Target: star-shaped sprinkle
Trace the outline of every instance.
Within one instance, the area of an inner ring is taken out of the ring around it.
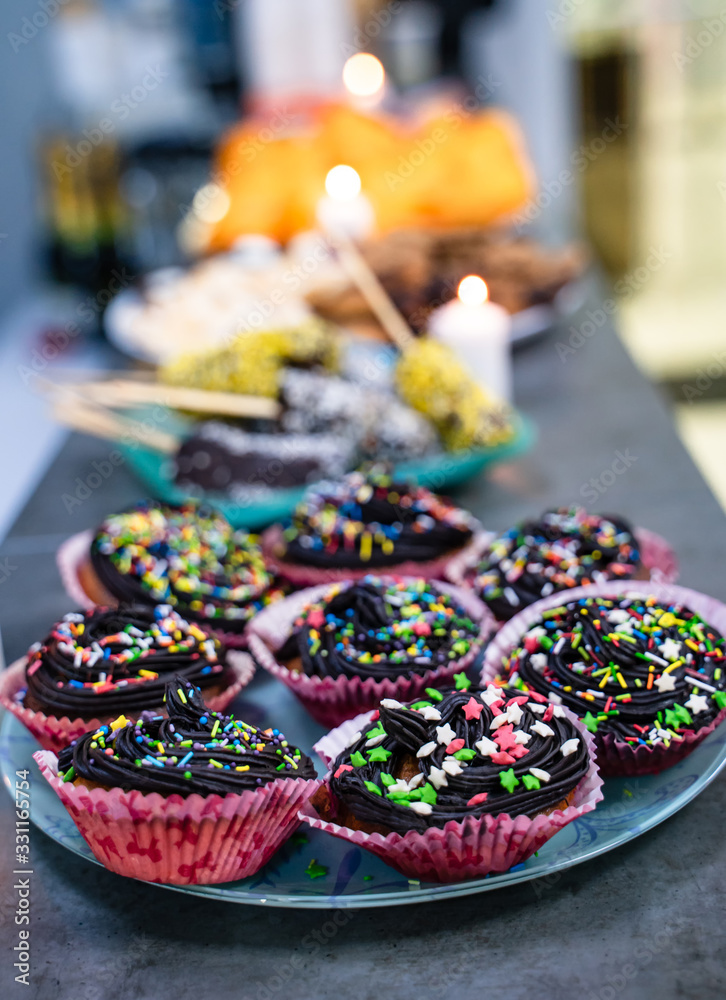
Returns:
[[[433,809],[432,805],[426,802],[420,801],[413,801],[409,803],[410,808],[419,815],[429,815],[432,813]]]
[[[531,740],[531,734],[527,733],[522,730],[518,730],[514,732],[515,743],[525,745]]]
[[[361,767],[366,764],[366,760],[360,752],[356,751],[351,755],[350,759],[351,763],[356,767]]]
[[[475,746],[482,756],[490,756],[499,750],[498,744],[486,737],[483,737],[475,743]]]
[[[455,689],[458,690],[468,691],[471,686],[471,682],[464,671],[454,675]]]
[[[668,637],[658,647],[662,657],[672,662],[680,658],[681,652],[681,643],[669,637]]]
[[[550,773],[543,769],[533,767],[529,769],[529,773],[536,777],[539,781],[545,783],[549,782],[551,777]]]
[[[469,700],[465,705],[461,706],[467,721],[478,720],[483,710],[483,704],[477,701],[471,696]]]
[[[655,685],[658,689],[659,693],[663,693],[675,690],[676,684],[676,679],[673,673],[663,673],[655,679]]]
[[[431,755],[437,746],[437,742],[431,741],[421,746],[417,752],[417,757],[420,758]]]
[[[517,745],[513,730],[513,725],[510,723],[498,729],[494,736],[494,740],[498,745],[500,750],[507,750]]]
[[[305,874],[311,879],[322,877],[328,874],[328,867],[319,864],[316,859],[312,859],[305,870]]]
[[[523,713],[521,708],[517,703],[509,704],[506,710],[506,717],[509,722],[517,725],[520,723]]]
[[[549,737],[554,735],[554,730],[545,723],[537,719],[530,727],[532,732],[534,732],[543,737]]]
[[[514,788],[520,784],[520,781],[516,777],[512,768],[509,768],[508,770],[501,772],[499,776],[501,785],[510,793],[514,792]]]
[[[540,788],[540,782],[534,775],[526,774],[522,777],[522,781],[525,787],[529,790],[536,790]]]
[[[403,704],[395,699],[387,698],[380,701],[380,706],[391,710],[395,709],[404,708]]]
[[[592,733],[596,733],[598,728],[598,723],[596,717],[594,716],[588,711],[583,718],[586,728]]]
[[[491,761],[500,766],[513,764],[516,760],[515,756],[505,751],[499,751],[491,755]]]
[[[434,766],[430,768],[429,777],[429,782],[437,789],[448,785],[448,781],[445,770]]]
[[[368,758],[369,762],[384,762],[392,756],[392,752],[380,746],[378,746],[371,749],[368,754]]]
[[[456,733],[448,723],[443,726],[437,726],[436,729],[438,743],[441,744],[447,745],[456,738]]]
[[[508,719],[506,713],[502,713],[498,715],[493,718],[490,724],[490,731],[495,731],[499,728],[508,724]]]
[[[454,757],[446,757],[442,763],[442,767],[446,774],[450,776],[456,776],[462,773],[463,767]]]
[[[571,738],[563,743],[560,749],[563,756],[566,757],[574,753],[578,749],[580,741],[576,738]]]
[[[698,714],[705,711],[708,711],[709,706],[707,697],[704,695],[698,695],[694,691],[684,705],[694,714]]]
[[[418,710],[419,714],[427,721],[439,721],[441,718],[441,712],[433,706],[426,706]]]
[[[536,670],[540,672],[547,666],[548,660],[546,653],[537,652],[530,655],[530,665]]]
[[[498,701],[502,700],[502,693],[500,689],[493,684],[489,684],[484,692],[482,692],[480,696],[483,702],[489,706]]]
[[[544,705],[533,702],[528,702],[527,707],[530,711],[536,714],[544,714],[546,708]]]

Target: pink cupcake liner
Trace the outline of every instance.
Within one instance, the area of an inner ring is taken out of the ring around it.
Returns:
[[[440,687],[452,682],[454,674],[466,669],[475,659],[485,640],[495,628],[493,616],[471,592],[441,583],[441,589],[452,595],[475,621],[481,623],[480,636],[469,651],[456,662],[420,675],[386,679],[310,676],[301,671],[292,671],[277,661],[275,654],[288,638],[295,620],[307,604],[324,596],[331,586],[327,583],[299,591],[260,612],[248,627],[249,650],[260,665],[291,689],[315,721],[329,728],[361,712],[376,707],[383,698],[394,698],[400,701],[414,700],[429,686]]]
[[[501,627],[487,648],[482,666],[481,684],[492,682],[502,668],[503,661],[519,644],[521,637],[544,611],[581,598],[594,596],[623,597],[632,594],[639,596],[653,596],[660,601],[683,604],[699,614],[722,634],[726,634],[726,604],[692,589],[670,583],[659,583],[652,580],[632,581],[612,581],[555,593],[525,608]],[[659,773],[683,759],[726,718],[726,709],[723,709],[710,724],[695,731],[687,731],[680,741],[673,740],[667,748],[663,743],[651,748],[640,744],[634,747],[617,739],[610,734],[596,735],[595,744],[600,770],[605,777],[642,775]]]
[[[474,543],[474,538],[462,548],[445,554],[433,560],[419,562],[411,560],[391,566],[376,567],[372,566],[357,569],[347,568],[328,568],[309,566],[284,560],[275,555],[275,550],[282,541],[282,526],[273,525],[262,534],[260,542],[265,560],[268,566],[280,576],[299,587],[306,587],[321,584],[360,579],[370,574],[402,576],[441,580],[447,579],[446,573],[448,564],[454,559],[460,559]]]
[[[81,570],[88,563],[91,544],[95,534],[93,530],[87,530],[72,536],[62,543],[56,554],[56,562],[64,588],[75,607],[91,611],[98,603],[84,590],[81,580]],[[212,624],[211,620],[198,622],[210,631],[230,649],[246,649],[246,641],[244,629],[238,632],[231,632]],[[118,599],[109,594],[105,605],[113,607],[118,604]],[[100,590],[104,589],[99,581]],[[184,616],[184,610],[178,612]]]
[[[278,779],[253,791],[203,797],[197,793],[185,798],[175,794],[166,798],[158,793],[126,792],[119,788],[94,788],[63,781],[57,770],[57,757],[49,751],[38,751],[33,755],[43,775],[59,797],[98,861],[115,873],[144,881],[177,885],[213,884],[237,880],[256,873],[300,825],[298,814],[304,803],[320,786],[319,780]]]
[[[637,541],[643,566],[649,571],[651,581],[659,583],[676,583],[679,573],[678,560],[670,544],[659,535],[645,528],[634,528],[633,533]],[[476,567],[488,546],[497,536],[496,532],[482,531],[477,534],[468,548],[449,562],[445,577],[451,582],[459,586],[472,587]]]
[[[568,823],[593,810],[602,798],[602,782],[594,756],[592,736],[571,712],[564,710],[586,743],[590,757],[590,767],[576,787],[571,802],[565,809],[530,817],[523,815],[511,817],[506,813],[467,818],[462,822],[450,821],[442,828],[429,828],[423,833],[412,830],[403,835],[393,832],[386,835],[351,829],[321,817],[310,800],[300,810],[299,817],[309,825],[370,851],[406,876],[437,882],[454,882],[505,871],[527,859]],[[352,741],[355,734],[372,720],[372,715],[368,714],[342,724],[316,744],[315,749],[328,766]]]
[[[22,657],[0,674],[0,703],[17,718],[30,732],[45,750],[57,752],[82,735],[112,720],[113,716],[97,719],[86,720],[79,718],[70,719],[66,716],[58,718],[24,707],[17,695],[26,688],[26,669],[27,657]],[[234,681],[219,693],[206,698],[207,707],[212,711],[223,712],[236,696],[251,680],[255,672],[255,664],[249,654],[238,651],[228,651],[227,662],[234,674]]]

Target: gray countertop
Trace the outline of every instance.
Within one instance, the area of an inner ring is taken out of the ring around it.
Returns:
[[[565,1000],[607,1000],[660,997],[721,998],[726,994],[723,874],[726,857],[722,812],[726,803],[726,777],[722,774],[691,804],[656,829],[603,857],[543,880],[457,900],[407,907],[336,912],[277,910],[210,902],[121,878],[74,856],[38,831],[31,832],[34,877],[30,931],[32,966],[30,989],[13,982],[11,947],[17,942],[10,843],[14,817],[8,797],[0,797],[0,904],[2,996],[51,1000],[100,1000],[109,996],[188,1000],[224,995],[240,998],[435,998],[494,996],[513,1000],[556,997]],[[515,375],[517,402],[539,425],[540,442],[528,456],[499,468],[457,495],[488,527],[499,529],[551,505],[581,502],[595,510],[618,513],[671,539],[681,562],[681,583],[726,599],[726,534],[723,514],[676,436],[665,402],[633,366],[612,330],[603,326],[575,352],[563,353],[556,334],[517,351]],[[53,560],[57,543],[142,495],[139,487],[120,466],[71,513],[63,501],[111,450],[104,442],[73,435],[54,462],[0,550],[0,619],[8,662],[20,654],[56,616],[69,610]]]

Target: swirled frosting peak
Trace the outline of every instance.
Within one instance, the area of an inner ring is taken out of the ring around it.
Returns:
[[[58,768],[65,781],[92,782],[101,786],[187,796],[196,793],[203,795],[237,793],[258,787],[281,777],[315,778],[315,771],[311,759],[289,743],[279,730],[272,728],[261,730],[230,715],[208,711],[199,688],[180,676],[167,683],[165,700],[168,717],[146,712],[135,722],[122,716],[73,742],[58,755]]]
[[[387,474],[375,470],[367,473],[355,472],[338,481],[320,483],[310,489],[293,514],[292,522],[284,531],[284,559],[315,566],[351,568],[391,566],[409,560],[421,562],[433,559],[459,548],[469,541],[476,526],[473,516],[425,488],[395,481]]]
[[[560,706],[550,704],[542,695],[491,685],[483,691],[462,681],[457,690],[446,692],[427,691],[427,698],[405,705],[391,699],[382,701],[378,717],[337,758],[331,768],[330,788],[334,798],[352,812],[357,820],[399,832],[444,826],[450,820],[463,821],[466,817],[501,813],[534,815],[557,807],[566,800],[589,767],[589,753],[580,733]]]

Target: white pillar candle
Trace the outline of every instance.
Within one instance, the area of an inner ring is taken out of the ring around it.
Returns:
[[[511,401],[512,394],[511,375],[511,317],[504,308],[489,301],[486,283],[479,276],[469,275],[460,281],[457,297],[432,312],[428,326],[430,334],[454,350],[471,376],[495,397],[502,400]]]
[[[361,183],[359,175],[351,166],[339,165],[328,171],[325,184],[327,194],[321,198],[317,206],[317,219],[323,231],[334,237],[339,234],[356,240],[361,239],[370,233],[374,225],[374,213],[371,203],[361,191]]]

